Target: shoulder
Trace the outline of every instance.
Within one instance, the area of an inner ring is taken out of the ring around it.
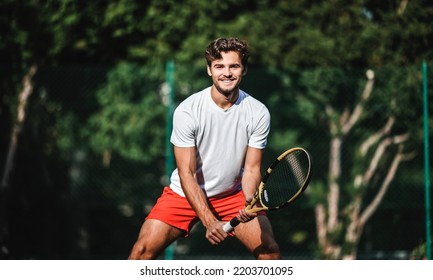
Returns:
[[[185,108],[197,106],[203,103],[207,96],[208,95],[210,95],[210,87],[197,92],[192,94],[181,102],[178,107],[179,108]]]
[[[207,102],[206,101],[207,95],[210,95],[210,87],[195,93],[191,95],[184,100],[178,105],[174,111],[173,118],[174,124],[183,126],[186,125],[181,122],[196,123],[200,116],[201,112],[206,111],[206,106]]]
[[[242,90],[240,90],[240,95],[239,102],[244,106],[250,108],[253,112],[262,114],[269,115],[269,111],[265,104],[246,92]]]

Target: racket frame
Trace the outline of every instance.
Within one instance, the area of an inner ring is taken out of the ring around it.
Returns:
[[[262,211],[275,210],[279,209],[293,202],[304,192],[308,185],[311,177],[311,169],[312,163],[311,156],[308,151],[300,147],[295,147],[284,152],[272,163],[263,176],[261,181],[255,194],[253,198],[245,208],[246,212],[250,213],[254,213]],[[278,206],[270,208],[265,205],[261,200],[262,194],[265,190],[267,181],[270,175],[275,168],[287,155],[296,151],[300,150],[308,156],[309,167],[307,173],[306,178],[303,184],[295,194],[287,201]],[[240,223],[235,216],[231,221],[226,223],[223,228],[225,232],[230,232]],[[260,206],[256,205],[259,201]]]

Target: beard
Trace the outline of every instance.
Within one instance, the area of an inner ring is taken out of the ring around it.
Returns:
[[[232,95],[238,91],[239,87],[239,82],[233,85],[234,86],[226,87],[222,88],[218,82],[215,82],[214,85],[218,92],[225,96],[226,97],[228,97]]]

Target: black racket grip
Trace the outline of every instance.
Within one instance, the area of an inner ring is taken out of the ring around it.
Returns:
[[[223,230],[227,233],[228,233],[234,230],[234,226],[235,227],[240,224],[240,221],[235,217],[231,219],[229,223],[228,221],[223,227]]]

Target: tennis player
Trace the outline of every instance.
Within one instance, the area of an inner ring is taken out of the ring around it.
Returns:
[[[207,72],[213,81],[213,85],[190,96],[177,107],[174,113],[171,141],[174,146],[174,154],[177,167],[171,175],[170,185],[165,187],[162,194],[144,221],[137,240],[132,249],[129,259],[156,259],[172,243],[179,238],[187,236],[194,225],[200,221],[206,229],[206,238],[212,245],[217,245],[230,235],[223,230],[223,225],[236,216],[242,223],[235,228],[233,235],[258,259],[280,259],[279,247],[275,240],[269,219],[263,212],[248,215],[243,208],[252,198],[260,182],[262,154],[267,142],[270,126],[270,115],[268,109],[260,102],[239,88],[242,78],[246,74],[249,54],[246,42],[235,38],[219,38],[209,44],[205,51],[205,56],[207,63]]]

